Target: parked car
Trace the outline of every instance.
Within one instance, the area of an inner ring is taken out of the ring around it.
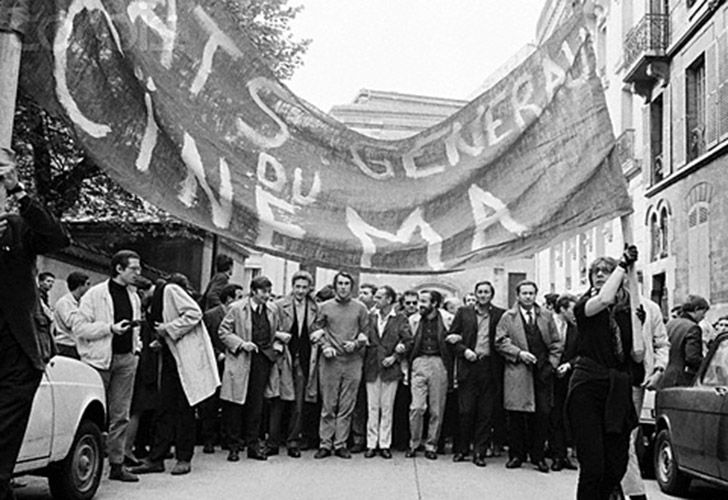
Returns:
[[[724,334],[715,339],[692,386],[668,388],[658,392],[656,400],[656,437],[654,449],[654,466],[656,478],[661,489],[668,494],[679,495],[686,492],[692,479],[698,478],[728,489],[728,334]]]
[[[55,499],[68,500],[89,500],[95,495],[100,482],[103,462],[103,449],[102,430],[105,426],[106,416],[105,390],[100,375],[93,369],[83,363],[66,357],[55,356],[48,365],[34,400],[29,423],[14,471],[14,475],[34,474],[48,477],[51,493]]]

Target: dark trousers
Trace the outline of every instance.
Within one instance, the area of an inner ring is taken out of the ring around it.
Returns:
[[[492,373],[490,357],[484,357],[471,365],[469,375],[466,380],[460,381],[458,392],[458,402],[459,414],[458,429],[459,433],[454,452],[468,455],[472,443],[474,455],[484,455],[489,443],[493,418],[493,412],[497,388]]]
[[[5,328],[0,328],[0,500],[4,500],[14,498],[10,485],[10,481],[29,420],[33,399],[42,377],[42,372],[34,368],[30,360],[22,350],[10,331]]]
[[[77,350],[75,346],[71,346],[63,344],[57,344],[57,353],[62,356],[69,357],[80,361],[80,357]]]
[[[269,444],[270,448],[278,448],[282,443],[285,417],[288,416],[288,425],[286,426],[285,437],[286,446],[290,448],[297,448],[301,446],[301,440],[305,421],[311,418],[308,414],[313,410],[312,405],[305,403],[305,393],[308,380],[302,368],[298,355],[294,360],[293,367],[295,401],[284,401],[279,398],[275,398],[270,401]]]
[[[525,461],[527,451],[532,462],[537,463],[543,461],[545,456],[545,445],[548,434],[551,408],[550,399],[550,388],[546,384],[536,383],[534,388],[535,398],[535,412],[508,411],[509,442],[509,457],[518,458]]]
[[[351,434],[353,444],[363,446],[366,444],[368,408],[367,400],[366,383],[363,371],[360,384],[358,389],[356,403],[352,417],[352,423]]]
[[[554,460],[567,458],[567,442],[568,442],[564,415],[566,398],[568,391],[569,378],[555,379],[554,386],[554,405],[551,411],[550,418],[549,447],[551,452],[551,456]]]
[[[503,392],[503,380],[502,376],[495,382],[496,386],[496,391],[494,398],[492,433],[492,442],[493,447],[504,447],[508,442],[507,413],[504,408],[503,401],[504,397]]]
[[[247,393],[245,405],[239,405],[232,403],[225,405],[227,434],[230,440],[231,449],[238,449],[241,442],[241,424],[244,424],[245,442],[249,449],[257,450],[263,420],[264,398],[264,393],[273,363],[263,354],[259,352],[252,352],[251,357],[251,362]]]
[[[627,469],[630,434],[629,430],[619,434],[605,434],[605,405],[609,389],[608,381],[591,381],[583,383],[572,390],[568,405],[569,422],[577,451],[580,469],[577,492],[577,500],[608,500],[611,494],[618,486]]]
[[[213,445],[219,443],[225,445],[227,441],[224,434],[225,431],[224,426],[220,425],[220,418],[222,405],[220,398],[220,388],[218,387],[215,393],[198,405],[198,409],[201,422],[201,435],[203,444],[208,445]],[[222,364],[218,362],[218,372],[222,378]]]
[[[395,399],[393,417],[392,444],[393,449],[405,450],[409,445],[410,438],[409,429],[409,409],[411,402],[411,389],[401,381],[399,382]]]
[[[449,389],[446,395],[445,408],[442,418],[442,422],[440,434],[438,441],[438,451],[444,453],[447,439],[452,439],[453,445],[453,449],[458,449],[463,447],[459,442],[459,389]]]
[[[175,360],[166,350],[163,356],[160,380],[160,406],[155,429],[154,444],[149,456],[150,461],[162,461],[174,443],[176,459],[180,461],[191,461],[194,452],[196,424],[194,410],[189,404],[180,381]]]

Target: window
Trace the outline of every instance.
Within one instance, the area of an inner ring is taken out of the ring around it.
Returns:
[[[664,258],[668,257],[668,213],[667,208],[663,207],[660,213],[659,229],[660,239],[660,249],[659,258]]]
[[[706,97],[705,74],[705,59],[703,54],[686,70],[686,133],[687,155],[688,162],[694,160],[705,152]]]
[[[728,386],[728,339],[724,339],[717,347],[714,354],[707,367],[701,383],[706,386],[716,387],[723,386]]]
[[[660,95],[650,104],[650,143],[651,159],[652,181],[653,185],[663,180],[667,175],[664,162],[663,151],[663,99]]]
[[[692,206],[688,214],[688,281],[689,293],[699,295],[710,298],[710,250],[709,227],[709,205],[705,202],[698,202]]]
[[[650,260],[654,262],[658,259],[660,252],[660,248],[661,240],[659,230],[657,214],[654,212],[650,218],[650,235],[651,245]]]

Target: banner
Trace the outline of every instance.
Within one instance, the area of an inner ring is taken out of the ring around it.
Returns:
[[[614,139],[588,33],[577,18],[566,24],[508,75],[447,120],[412,137],[395,141],[376,140],[352,131],[299,98],[276,80],[218,0],[48,0],[32,3],[32,29],[26,36],[21,86],[50,110],[60,112],[73,124],[85,149],[98,165],[126,189],[186,221],[265,252],[329,267],[346,267],[379,272],[439,272],[530,255],[561,236],[632,211],[621,169],[611,157]]]

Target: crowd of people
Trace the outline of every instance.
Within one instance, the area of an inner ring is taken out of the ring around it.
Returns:
[[[314,293],[314,279],[306,270],[293,274],[290,294],[275,298],[269,278],[255,276],[246,294],[242,285],[231,283],[233,259],[219,255],[215,273],[203,295],[196,294],[183,273],[153,282],[142,276],[142,258],[132,250],[121,250],[111,258],[109,278],[93,285],[88,275],[75,271],[66,277],[68,293],[52,305],[48,298],[56,277],[46,271],[34,277],[35,256],[67,245],[68,237],[62,226],[38,203],[26,195],[15,173],[9,152],[0,157],[4,187],[20,203],[20,214],[0,218],[0,265],[4,276],[0,289],[0,499],[11,498],[10,477],[43,368],[53,353],[76,358],[97,370],[106,390],[108,421],[106,445],[112,480],[137,482],[140,474],[165,472],[165,461],[174,449],[173,475],[189,474],[196,442],[202,441],[204,454],[225,447],[228,461],[237,462],[244,450],[249,459],[264,460],[285,448],[288,457],[300,458],[305,450],[312,449],[316,460],[334,455],[346,460],[359,451],[366,458],[391,459],[393,449],[434,461],[448,450],[453,461],[484,467],[488,458],[508,452],[507,469],[519,468],[529,461],[540,473],[576,468],[570,448],[578,451],[578,499],[608,499],[620,489],[632,499],[646,498],[635,453],[636,421],[646,391],[691,383],[715,334],[728,331],[728,317],[719,318],[714,331],[705,324],[708,300],[691,294],[665,325],[659,305],[642,296],[635,311],[623,284],[638,255],[635,247],[626,249],[620,260],[600,256],[589,268],[590,289],[582,296],[546,294],[543,306],[538,303],[538,284],[525,279],[515,287],[516,302],[507,311],[494,305],[495,286],[482,280],[461,301],[432,289],[397,292],[387,284],[360,284],[346,271],[337,272],[332,283]],[[633,331],[633,314],[639,319],[640,331]]]

